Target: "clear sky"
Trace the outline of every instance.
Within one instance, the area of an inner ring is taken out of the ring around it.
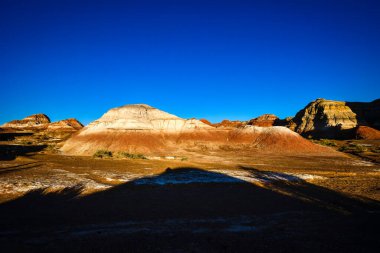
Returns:
[[[337,100],[354,101],[371,101],[380,97],[380,1],[351,0],[315,0],[209,1],[205,0],[147,1],[95,1],[63,1],[57,0],[37,1],[0,0],[0,123],[21,118],[33,113],[45,113],[53,120],[75,117],[86,124],[98,118],[110,108],[133,103],[144,103],[185,118],[206,118],[214,122],[224,119],[249,119],[265,113],[273,113],[281,117],[292,116],[309,102],[320,97]]]

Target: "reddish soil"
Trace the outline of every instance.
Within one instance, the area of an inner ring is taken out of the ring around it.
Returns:
[[[356,130],[356,138],[359,139],[375,140],[380,139],[380,131],[370,127],[364,126],[358,126]]]
[[[252,131],[249,129],[224,129],[202,130],[188,131],[177,133],[148,131],[150,130],[130,131],[110,130],[85,134],[76,133],[66,142],[62,149],[65,154],[76,155],[92,155],[99,149],[114,151],[125,151],[135,153],[141,153],[149,155],[183,155],[188,151],[218,150],[225,147],[236,150],[260,152],[291,153],[295,154],[307,152],[322,155],[330,155],[341,156],[341,154],[330,149],[313,143],[297,134],[285,128],[265,128],[265,131]]]

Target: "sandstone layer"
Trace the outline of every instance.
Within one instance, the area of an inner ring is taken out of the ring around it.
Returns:
[[[357,126],[356,114],[347,106],[345,102],[328,100],[322,99],[318,99],[308,104],[304,109],[303,109],[296,114],[292,121],[296,124],[295,131],[305,136],[311,135],[315,137],[321,136],[324,137],[334,137],[341,130],[351,129]]]
[[[286,126],[304,136],[310,136],[314,138],[323,138],[350,139],[361,138],[361,133],[370,132],[375,132],[367,128],[363,128],[359,129],[358,127],[364,126],[376,129],[380,129],[380,98],[371,102],[347,102],[322,99],[317,99],[306,106],[305,108],[298,112],[292,120],[288,122]]]

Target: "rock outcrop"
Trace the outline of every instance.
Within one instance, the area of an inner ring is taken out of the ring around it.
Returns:
[[[245,126],[247,122],[243,121],[237,121],[239,120],[231,121],[226,119],[218,123],[212,125],[218,128],[237,128]]]
[[[83,128],[83,126],[78,120],[74,118],[69,118],[71,119],[67,119],[56,122],[51,123],[47,126],[46,130],[49,131],[75,131],[79,130]]]
[[[340,130],[344,130],[351,129],[357,126],[357,122],[356,115],[345,102],[328,100],[322,99],[318,99],[308,104],[304,109],[303,109],[296,114],[292,121],[296,124],[295,131],[305,136],[321,137],[328,138],[334,138],[338,134]]]
[[[21,120],[14,120],[4,124],[0,127],[10,130],[22,131],[43,132],[43,131],[50,132],[57,131],[55,132],[61,131],[66,132],[70,131],[73,132],[83,128],[83,125],[77,120],[73,118],[63,120],[56,122],[51,122],[49,117],[44,114],[35,114],[25,118]]]
[[[294,123],[293,118],[295,117],[287,117],[284,119],[278,119],[274,122],[274,126],[283,126],[288,128],[292,130],[293,131],[295,131],[296,126],[298,126]]]
[[[346,102],[346,104],[356,115],[358,125],[363,126],[367,126],[380,130],[380,99],[378,99],[371,102]]]
[[[303,109],[297,113],[295,117],[288,122],[286,126],[304,136],[310,136],[314,138],[354,139],[357,138],[361,138],[362,133],[371,131],[373,134],[372,128],[380,129],[380,99],[368,103],[364,102],[347,102],[322,99],[318,99],[308,104],[304,109]],[[357,128],[362,126],[366,126],[371,128]]]
[[[49,123],[51,122],[48,116],[44,114],[36,114],[28,116],[27,117],[21,120],[14,120],[9,122],[2,125],[2,127],[6,128],[23,129],[41,129],[46,128]]]
[[[248,123],[248,125],[256,126],[267,127],[274,126],[275,124],[279,119],[276,115],[272,114],[265,114],[253,119],[251,119]]]

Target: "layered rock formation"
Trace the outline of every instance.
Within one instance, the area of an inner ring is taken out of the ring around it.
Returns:
[[[303,110],[298,112],[292,121],[296,124],[295,131],[305,136],[311,135],[315,137],[325,137],[332,138],[336,137],[336,134],[341,130],[351,129],[357,126],[356,114],[347,106],[345,102],[328,100],[322,99],[318,99],[308,104]]]
[[[304,136],[310,136],[314,138],[323,138],[350,139],[361,138],[360,132],[373,132],[370,128],[380,129],[380,99],[368,103],[362,102],[347,102],[322,99],[317,99],[306,106],[305,108],[298,112],[294,118],[290,120],[286,126]],[[371,127],[369,128],[357,128],[361,126]],[[356,132],[359,129],[359,134]]]
[[[248,123],[248,125],[256,126],[267,127],[274,126],[276,121],[280,120],[279,119],[276,115],[272,114],[265,114],[253,119],[251,119]]]
[[[76,131],[82,129],[83,127],[82,123],[80,123],[77,119],[73,118],[69,118],[71,119],[67,119],[52,123],[50,123],[46,129],[48,131]]]
[[[97,149],[105,149],[121,151],[149,153],[158,152],[162,152],[165,150],[174,150],[177,148],[174,143],[179,136],[179,132],[184,135],[194,131],[199,134],[213,127],[195,119],[190,119],[186,120],[144,104],[133,104],[111,109],[100,118],[91,123],[66,142],[62,149],[65,153],[72,154],[81,154],[92,155]]]
[[[99,119],[89,124],[86,130],[88,132],[109,129],[134,130],[154,130],[177,131],[202,128],[211,128],[211,126],[205,124],[198,120],[194,119],[186,120],[144,104],[137,104],[133,105],[129,105],[116,108],[110,110]]]
[[[237,128],[242,127],[246,125],[246,123],[245,121],[241,121],[235,120],[237,121],[231,121],[226,119],[218,123],[212,125],[218,128]]]
[[[358,125],[365,126],[367,126],[380,130],[380,99],[378,99],[371,102],[346,102],[346,105],[356,114]]]
[[[177,154],[181,152],[198,152],[222,150],[227,146],[235,150],[240,149],[245,151],[286,153],[305,152],[330,155],[332,150],[313,144],[299,135],[284,127],[265,127],[249,126],[237,128],[233,127],[214,127],[195,119],[186,120],[147,105],[140,104],[124,106],[112,109],[106,113],[100,118],[82,129],[67,140],[61,149],[65,154],[78,155],[91,155],[101,148],[112,151],[126,151],[132,153],[141,153],[151,155],[158,155]]]
[[[6,128],[23,129],[30,129],[37,128],[41,129],[47,127],[47,125],[51,122],[48,116],[44,114],[36,114],[28,116],[27,117],[21,120],[14,120],[9,122],[2,125],[2,127]]]
[[[57,131],[71,131],[73,132],[83,128],[83,125],[77,120],[73,118],[67,119],[52,123],[47,115],[43,114],[35,114],[27,117],[21,120],[14,120],[4,124],[0,127],[10,130],[23,131],[46,131],[50,132]]]

